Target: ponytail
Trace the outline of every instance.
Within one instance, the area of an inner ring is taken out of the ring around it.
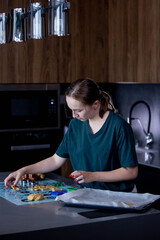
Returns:
[[[101,104],[100,113],[99,111],[100,117],[104,117],[103,116],[106,111],[107,110],[112,111],[116,113],[117,113],[117,110],[114,105],[111,97],[107,92],[99,90],[100,97],[99,101],[100,99]]]

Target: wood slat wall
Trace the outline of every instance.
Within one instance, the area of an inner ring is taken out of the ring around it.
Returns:
[[[70,36],[64,37],[58,37],[54,36],[39,40],[28,40],[23,43],[12,43],[0,45],[0,83],[51,83],[70,82],[80,77],[89,77],[94,79],[98,82],[139,82],[156,83],[160,82],[159,76],[160,74],[160,10],[160,0],[70,0],[71,8],[69,12],[70,20],[69,26],[70,28]],[[30,0],[13,0],[9,2],[9,13],[12,8],[20,7],[25,8]],[[6,12],[6,0],[0,0],[0,12]],[[47,4],[47,0],[39,1]]]

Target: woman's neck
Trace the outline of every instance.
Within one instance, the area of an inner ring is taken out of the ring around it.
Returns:
[[[102,118],[98,115],[97,115],[93,118],[88,120],[90,121],[88,121],[91,131],[91,133],[94,134],[98,132],[101,128],[105,122],[109,114],[109,111],[106,111]]]

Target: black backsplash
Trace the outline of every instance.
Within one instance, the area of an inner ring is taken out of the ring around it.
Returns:
[[[159,125],[160,119],[160,110],[159,106],[160,102],[160,84],[145,84],[125,83],[108,83],[104,84],[98,84],[100,85],[102,90],[108,90],[108,91],[111,95],[113,99],[114,104],[118,111],[121,116],[127,121],[131,107],[136,101],[142,101],[146,102],[150,106],[151,114],[151,123],[150,130],[153,134],[154,138],[154,143],[152,147],[160,147],[160,129]],[[132,113],[132,117],[139,118],[145,130],[147,131],[148,123],[148,111],[145,105],[141,104],[139,104],[133,109]],[[144,148],[144,140],[145,136],[140,126],[137,122],[138,121],[132,121],[132,126],[134,131],[137,130],[137,136],[139,141],[139,145]]]
[[[105,83],[99,84],[102,90],[108,90],[112,97],[115,106],[118,110],[119,114],[127,121],[129,116],[130,111],[133,104],[138,101],[143,101],[148,104],[151,112],[150,132],[152,133],[153,137],[153,141],[150,145],[150,150],[145,150],[146,141],[144,132],[140,124],[137,120],[132,120],[131,124],[134,134],[136,143],[138,147],[137,152],[138,159],[143,163],[151,165],[160,167],[160,155],[159,151],[160,147],[160,106],[159,108],[160,102],[160,84],[153,84],[119,83]],[[149,120],[149,116],[148,109],[145,104],[139,103],[133,108],[132,113],[132,118],[138,118],[140,121],[145,131],[147,132]]]

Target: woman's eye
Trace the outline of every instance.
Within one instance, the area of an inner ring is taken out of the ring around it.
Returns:
[[[82,111],[83,110],[72,110],[76,113],[77,112],[78,113]]]

